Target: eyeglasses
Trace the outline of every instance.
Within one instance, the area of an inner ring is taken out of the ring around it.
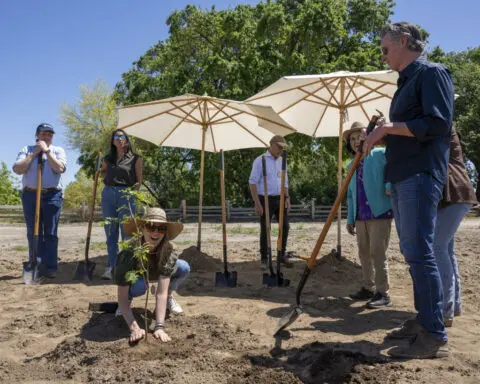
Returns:
[[[145,223],[145,227],[148,231],[152,232],[156,231],[161,232],[166,232],[168,227],[164,225],[161,225],[149,223]]]
[[[126,135],[122,134],[123,135],[116,135],[112,136],[114,137],[114,140],[124,140],[126,139]]]

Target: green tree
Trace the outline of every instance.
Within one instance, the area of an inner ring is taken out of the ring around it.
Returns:
[[[81,169],[76,175],[76,180],[68,184],[64,192],[64,207],[69,208],[77,208],[81,206],[82,202],[84,202],[88,205],[90,205],[93,197],[93,187],[94,181],[93,177],[88,176],[85,170]],[[97,187],[96,198],[96,205],[100,205],[101,193],[103,189],[103,183],[99,182]]]
[[[393,0],[279,0],[262,2],[255,5],[239,5],[233,9],[218,11],[213,7],[207,11],[191,5],[172,13],[167,20],[170,36],[164,41],[159,41],[134,63],[133,68],[123,75],[115,90],[115,98],[120,103],[126,105],[150,101],[186,93],[207,94],[218,97],[244,100],[284,75],[321,73],[339,70],[364,71],[382,69],[377,33],[392,13]],[[335,159],[338,138],[317,140],[296,134],[286,137],[293,149],[289,155],[291,190],[294,200],[307,200],[314,197],[321,202],[331,202],[336,194]],[[194,203],[198,201],[200,152],[175,149],[159,149],[148,153],[146,163],[148,178],[171,204],[177,205],[181,197]],[[245,204],[249,199],[248,176],[253,159],[262,150],[227,151],[225,169],[227,197],[237,204]],[[218,174],[218,155],[206,154],[204,204],[219,204]],[[318,170],[312,178],[311,164]]]
[[[79,162],[90,177],[94,174],[98,152],[105,154],[110,150],[110,136],[113,130],[117,127],[116,108],[115,102],[111,95],[111,92],[107,83],[103,81],[99,80],[92,87],[80,86],[80,95],[78,103],[74,105],[63,104],[61,107],[61,123],[68,128],[66,131],[67,140],[70,147],[76,149],[80,152]]]
[[[480,169],[480,133],[479,129],[480,125],[480,47],[475,48],[456,53],[456,52],[445,53],[438,46],[429,54],[429,58],[433,61],[442,63],[448,67],[452,73],[455,86],[455,93],[459,96],[455,102],[455,123],[459,131],[462,135],[462,139],[466,146],[466,156],[475,163],[477,169]]]
[[[2,161],[1,165],[0,174],[0,205],[16,205],[21,204],[20,194],[19,190],[15,188],[15,180],[11,172],[8,168],[6,164]]]

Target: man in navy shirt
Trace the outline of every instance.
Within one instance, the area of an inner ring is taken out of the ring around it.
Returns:
[[[382,125],[366,138],[364,150],[369,152],[373,146],[383,140],[386,144],[386,154],[385,181],[392,183],[391,202],[400,243],[400,249],[408,264],[413,282],[415,307],[418,312],[416,318],[406,322],[401,329],[392,332],[388,337],[397,339],[406,338],[412,341],[406,348],[397,347],[389,352],[392,356],[411,358],[431,358],[448,356],[447,335],[445,331],[442,308],[443,290],[432,246],[438,203],[442,195],[449,155],[449,144],[453,115],[454,90],[450,72],[442,65],[431,63],[421,57],[424,46],[419,30],[412,23],[403,22],[386,25],[381,32],[382,59],[394,70],[399,71],[398,87],[391,104],[389,122]]]

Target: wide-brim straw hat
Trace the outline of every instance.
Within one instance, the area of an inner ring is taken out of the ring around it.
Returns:
[[[148,207],[146,211],[144,216],[139,219],[130,218],[123,224],[124,228],[124,231],[127,236],[131,236],[139,230],[141,231],[145,223],[160,224],[165,224],[167,227],[167,231],[168,239],[172,240],[178,236],[182,231],[184,227],[182,223],[174,222],[169,222],[167,218],[165,211],[161,208],[155,207]]]
[[[343,139],[347,142],[349,142],[350,137],[353,133],[361,131],[367,127],[363,124],[359,122],[354,122],[349,130],[344,131],[343,134]]]

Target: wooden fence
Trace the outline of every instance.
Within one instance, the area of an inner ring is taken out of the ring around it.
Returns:
[[[331,206],[318,205],[312,200],[310,204],[302,204],[292,205],[291,211],[289,215],[290,219],[294,221],[324,221],[330,212]],[[188,206],[183,200],[179,208],[175,208],[165,209],[168,217],[171,221],[194,222],[198,220],[199,206]],[[228,222],[257,221],[258,217],[255,212],[253,207],[232,207],[228,200],[226,203],[226,216]],[[89,216],[89,207],[83,203],[82,206],[77,208],[63,208],[60,220],[63,222],[80,222],[87,221]],[[22,206],[0,206],[0,221],[7,222],[24,222]],[[206,222],[221,222],[221,206],[203,206],[202,216],[202,220]],[[101,206],[96,206],[94,212],[94,220],[99,221],[103,220]],[[342,205],[342,217],[346,217],[346,207]]]
[[[300,204],[292,205],[291,211],[289,217],[291,221],[325,221],[332,206],[318,205],[312,200],[309,204]],[[198,219],[199,206],[188,206],[183,200],[181,206],[178,208],[165,209],[169,220],[187,222],[196,222]],[[226,210],[227,222],[257,221],[258,217],[255,212],[253,207],[232,207],[228,200],[226,203]],[[64,222],[83,222],[88,220],[89,211],[89,207],[84,204],[80,207],[76,208],[63,208],[60,220]],[[0,206],[0,221],[7,222],[23,222],[24,219],[22,206]],[[221,206],[203,206],[202,218],[204,222],[221,222]],[[94,221],[102,221],[103,217],[101,207],[97,206],[94,211]],[[480,216],[480,206],[476,206],[470,211],[468,216]],[[342,204],[342,217],[346,219],[346,206]]]

